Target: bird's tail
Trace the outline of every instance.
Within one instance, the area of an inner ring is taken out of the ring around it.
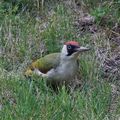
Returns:
[[[32,75],[33,72],[29,67],[24,73],[25,76],[27,77]]]
[[[29,65],[25,71],[24,72],[25,77],[31,77],[33,73],[34,69],[32,66],[33,65]]]

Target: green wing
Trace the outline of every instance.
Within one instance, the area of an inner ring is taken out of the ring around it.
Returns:
[[[35,68],[40,70],[40,72],[45,73],[46,73],[51,69],[56,67],[56,65],[57,67],[60,61],[60,53],[53,53],[48,55],[47,55],[33,62],[32,63],[29,67],[26,72],[27,76],[30,72],[31,75],[31,73]]]

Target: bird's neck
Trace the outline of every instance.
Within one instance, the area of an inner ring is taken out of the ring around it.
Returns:
[[[75,63],[76,59],[75,59],[71,57],[66,56],[66,55],[61,54],[60,59],[60,63],[61,65],[66,64],[70,64]]]
[[[60,64],[65,64],[74,63],[76,60],[76,58],[71,56],[67,56],[68,52],[66,46],[67,45],[64,45],[61,52],[60,57]]]

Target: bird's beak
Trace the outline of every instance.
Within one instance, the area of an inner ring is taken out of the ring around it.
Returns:
[[[90,49],[91,48],[83,47],[82,46],[76,49],[79,53],[80,52],[89,51]]]

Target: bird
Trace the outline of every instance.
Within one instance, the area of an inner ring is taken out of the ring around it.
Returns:
[[[47,81],[54,84],[59,83],[68,83],[75,78],[76,75],[78,70],[79,70],[79,64],[78,57],[81,52],[84,52],[89,50],[91,49],[86,47],[80,46],[80,44],[76,41],[73,40],[65,42],[62,48],[61,52],[56,53],[52,53],[40,58],[33,62],[29,65],[25,72],[25,76],[32,76],[30,75],[35,74],[42,77],[47,79]]]

